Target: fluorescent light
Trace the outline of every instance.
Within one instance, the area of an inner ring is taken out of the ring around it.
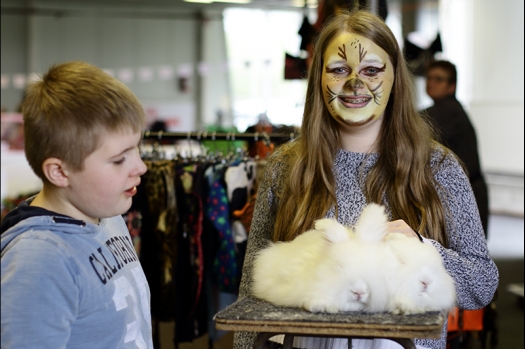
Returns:
[[[249,3],[253,0],[184,0],[185,2],[200,3],[204,3],[208,4],[214,2],[236,3],[243,4]]]
[[[306,0],[308,9],[309,8],[317,8],[318,6],[318,1],[316,0]],[[297,7],[304,7],[305,0],[294,0],[292,4],[292,6]]]
[[[249,3],[252,1],[250,0],[213,0],[213,2],[220,2],[233,3],[237,3],[244,4]]]

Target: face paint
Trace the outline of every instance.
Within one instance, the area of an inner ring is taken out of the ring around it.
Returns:
[[[322,76],[322,86],[325,104],[331,114],[338,122],[350,125],[363,125],[382,116],[388,102],[394,80],[394,70],[387,53],[372,41],[360,35],[352,33],[344,33],[334,38],[324,53],[324,70]]]

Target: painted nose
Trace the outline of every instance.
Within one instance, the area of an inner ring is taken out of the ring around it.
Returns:
[[[346,82],[343,89],[352,91],[355,93],[357,93],[364,85],[364,84],[360,79],[356,78],[352,78]]]

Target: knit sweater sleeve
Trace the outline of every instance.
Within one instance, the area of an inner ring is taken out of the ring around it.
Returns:
[[[436,241],[430,240],[442,256],[445,267],[456,283],[457,301],[457,306],[463,309],[479,309],[490,303],[498,285],[499,277],[497,268],[489,253],[474,195],[466,175],[454,156],[450,154],[440,161],[439,157],[436,153],[432,160],[435,178],[438,184],[438,192],[445,207],[447,236],[449,240],[449,245],[447,249]]]
[[[251,294],[253,267],[254,260],[260,250],[268,246],[272,235],[277,209],[277,196],[274,189],[281,187],[283,180],[281,175],[283,163],[278,160],[279,156],[279,150],[269,158],[265,168],[264,173],[260,181],[247,245],[243,267],[242,276],[239,292],[239,300]],[[236,332],[234,335],[234,349],[252,349],[254,344],[256,333],[244,332]]]

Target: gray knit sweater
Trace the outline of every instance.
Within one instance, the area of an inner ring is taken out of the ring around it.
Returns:
[[[439,184],[438,192],[448,214],[446,228],[450,247],[446,249],[436,241],[429,240],[441,254],[445,267],[456,283],[457,305],[464,309],[480,309],[490,302],[497,287],[499,277],[497,268],[489,255],[476,204],[468,179],[461,167],[453,156],[449,155],[442,161],[442,149],[437,149],[432,156],[431,164],[436,180]],[[281,188],[283,184],[281,173],[283,164],[274,165],[281,154],[277,150],[269,160],[260,183],[245,258],[239,296],[241,298],[251,294],[252,272],[254,258],[257,251],[268,246],[271,236],[279,201],[271,188]],[[350,152],[338,149],[334,165],[334,172],[336,180],[336,194],[339,211],[338,221],[345,225],[354,225],[367,202],[362,188],[363,180],[377,160],[379,155]],[[419,346],[435,349],[444,349],[446,345],[446,334],[447,324],[445,320],[441,339],[416,339],[415,343]],[[252,349],[255,333],[239,332],[235,334],[234,349]],[[340,346],[330,346],[327,339],[325,344],[315,346],[325,348],[335,348]],[[334,209],[327,212],[327,217],[334,217]]]

